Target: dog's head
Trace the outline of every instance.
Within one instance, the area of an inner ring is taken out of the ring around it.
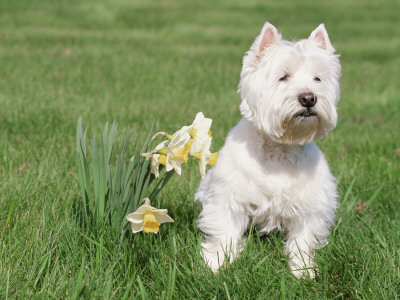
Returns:
[[[323,24],[319,25],[311,34],[309,38],[295,42],[289,42],[281,39],[281,36],[273,25],[267,22],[249,50],[244,57],[239,86],[239,90],[242,100],[240,107],[242,115],[249,120],[259,129],[263,131],[274,140],[281,143],[300,144],[308,143],[317,138],[323,137],[336,126],[337,118],[336,106],[340,96],[339,79],[341,70],[338,55],[334,54],[335,50],[331,44],[326,30]]]

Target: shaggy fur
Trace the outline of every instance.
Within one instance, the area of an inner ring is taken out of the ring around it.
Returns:
[[[260,233],[268,233],[279,229],[285,233],[285,248],[289,258],[289,265],[295,277],[303,277],[309,275],[312,279],[315,275],[314,250],[323,245],[327,240],[337,206],[337,196],[335,179],[331,173],[325,157],[313,141],[326,135],[336,126],[337,118],[336,107],[340,94],[339,84],[340,70],[340,63],[323,24],[313,31],[309,38],[295,42],[284,41],[274,26],[267,22],[244,58],[240,79],[239,90],[242,100],[240,107],[243,118],[230,132],[223,147],[220,151],[217,165],[208,172],[200,184],[195,198],[201,202],[203,208],[197,224],[206,237],[202,245],[202,256],[215,273],[223,265],[226,255],[231,263],[244,247],[242,236],[253,221]],[[315,96],[316,105],[302,105],[300,99],[304,93]]]

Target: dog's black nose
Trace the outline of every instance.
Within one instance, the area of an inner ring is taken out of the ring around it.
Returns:
[[[298,100],[303,107],[311,108],[312,107],[316,104],[317,100],[317,96],[312,93],[303,93],[298,96]]]

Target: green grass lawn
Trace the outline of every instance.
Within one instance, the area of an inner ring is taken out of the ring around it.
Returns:
[[[337,298],[395,299],[400,297],[400,34],[399,1],[261,1],[146,1],[126,0],[52,1],[4,0],[0,5],[0,298],[93,298],[106,299],[135,298],[204,299]],[[228,131],[238,122],[240,97],[236,93],[242,58],[266,20],[275,25],[286,39],[306,38],[322,21],[326,25],[331,41],[342,57],[342,97],[338,107],[339,126],[326,138],[318,142],[328,160],[333,173],[338,180],[340,206],[328,246],[318,252],[319,275],[313,280],[296,280],[289,271],[280,233],[260,238],[256,232],[249,233],[247,246],[238,260],[215,277],[199,257],[201,236],[195,222],[202,206],[192,200],[200,179],[195,162],[185,166],[182,177],[175,176],[153,204],[168,209],[176,223],[163,225],[158,235],[140,233],[121,243],[106,233],[100,236],[84,234],[76,222],[76,205],[81,201],[76,169],[75,130],[79,115],[89,127],[88,135],[101,131],[106,121],[116,120],[121,138],[127,128],[134,129],[138,137],[146,133],[155,119],[155,130],[173,131],[191,122],[198,111],[213,119],[214,151],[222,146]]]

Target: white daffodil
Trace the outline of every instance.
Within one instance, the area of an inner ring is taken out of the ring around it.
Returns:
[[[159,177],[159,165],[161,164],[166,166],[167,173],[173,169],[181,176],[181,164],[187,162],[190,150],[192,143],[190,135],[186,129],[181,129],[174,134],[171,141],[166,140],[160,144],[153,150],[147,153],[142,153],[142,157],[144,157],[147,159],[151,159],[151,171],[156,177]]]
[[[186,131],[181,130],[175,134],[173,138],[168,145],[167,150],[165,161],[166,169],[167,173],[168,172],[173,169],[175,170],[177,174],[181,175],[181,164],[187,162],[189,153],[190,153],[190,149],[192,144],[190,134]],[[160,157],[159,161],[161,163],[160,159],[164,158]]]
[[[192,155],[194,157],[199,160],[199,168],[201,176],[204,177],[205,175],[206,165],[208,164],[214,166],[216,165],[218,154],[217,152],[213,153],[210,152],[211,143],[212,139],[211,137],[208,137],[203,144],[201,149],[199,152]]]
[[[150,156],[151,162],[151,173],[155,175],[156,178],[160,177],[159,176],[160,155],[161,154],[154,154]],[[163,141],[163,142],[158,145],[157,145],[155,149],[150,152],[155,153],[156,153],[165,147],[168,141]]]
[[[165,209],[156,209],[150,205],[150,200],[146,197],[144,205],[140,206],[136,211],[130,214],[126,217],[128,221],[132,223],[131,226],[133,234],[139,232],[143,230],[146,233],[154,233],[156,234],[159,230],[160,224],[168,222],[174,222],[172,218],[167,214],[169,210]]]
[[[198,112],[195,118],[195,119],[190,127],[190,135],[192,138],[193,144],[191,148],[190,154],[192,155],[201,151],[204,145],[207,141],[210,138],[211,134],[210,128],[212,124],[212,119],[206,118],[202,112]]]
[[[158,178],[160,174],[159,173],[159,167],[160,163],[159,160],[160,154],[153,154],[151,158],[151,173],[155,175],[155,178]]]
[[[189,133],[193,143],[191,149],[190,154],[198,153],[202,149],[203,145],[206,141],[211,135],[210,128],[212,124],[212,119],[206,118],[202,112],[198,112],[196,116],[194,122],[189,126],[184,126],[179,130],[172,135],[164,134],[171,140],[177,136],[185,134],[186,132]]]
[[[189,134],[189,137],[190,139],[190,132],[192,128],[192,125],[188,126],[184,126],[173,134],[172,136],[167,134],[166,135],[167,138],[172,141],[175,137],[179,136],[184,137],[182,136],[186,137],[186,133]]]

